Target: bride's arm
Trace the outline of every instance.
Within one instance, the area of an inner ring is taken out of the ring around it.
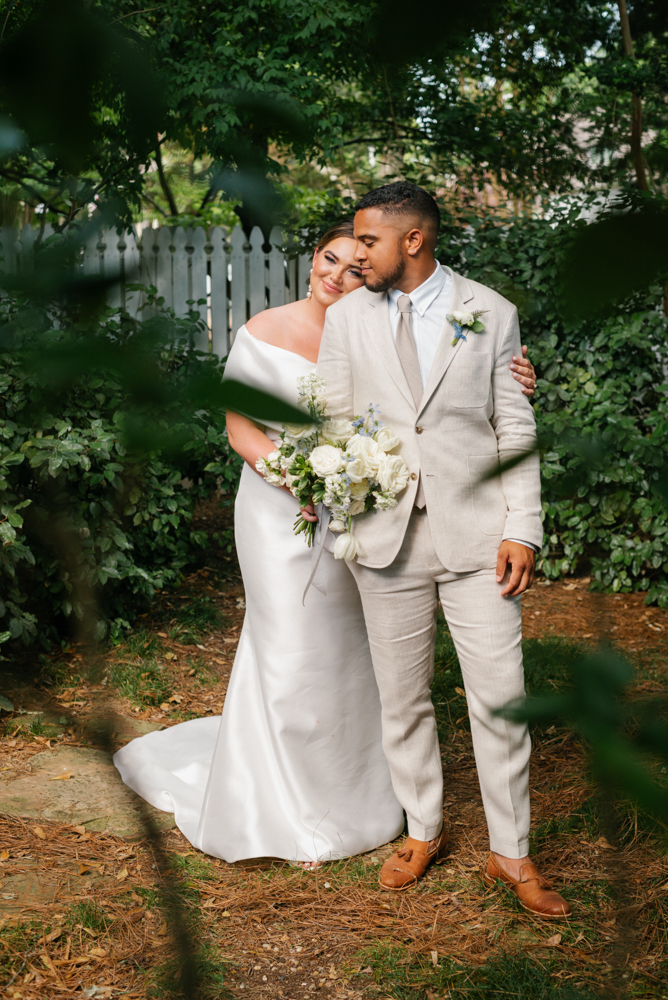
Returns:
[[[226,417],[228,439],[231,447],[250,467],[257,474],[256,464],[259,458],[266,458],[276,447],[269,437],[250,419],[228,410]],[[279,487],[290,494],[287,486]]]

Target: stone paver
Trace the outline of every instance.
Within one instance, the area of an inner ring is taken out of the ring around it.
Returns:
[[[12,781],[0,781],[0,813],[34,819],[49,820],[81,825],[91,830],[102,830],[128,840],[139,840],[144,834],[141,817],[143,810],[147,810],[158,829],[163,830],[174,828],[174,816],[160,811],[148,805],[123,784],[109,757],[100,750],[67,746],[37,754],[30,759],[32,773]],[[138,724],[133,719],[128,737],[139,734],[138,729],[149,731],[160,727],[148,723]],[[68,773],[72,776],[66,779],[52,780]]]

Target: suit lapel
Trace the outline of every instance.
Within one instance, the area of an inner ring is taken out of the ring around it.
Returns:
[[[388,298],[386,293],[376,293],[366,290],[366,307],[365,324],[367,328],[368,334],[373,341],[384,365],[395,384],[412,407],[416,407],[406,378],[398,356],[389,319]]]
[[[454,333],[454,329],[450,323],[446,321],[419,409],[418,415],[423,411],[448,369],[463,342],[460,338],[453,347],[452,340]],[[474,296],[472,287],[467,279],[452,272],[450,268],[443,268],[451,274],[453,283],[452,301],[449,312],[453,312],[463,310],[464,306],[472,300]]]

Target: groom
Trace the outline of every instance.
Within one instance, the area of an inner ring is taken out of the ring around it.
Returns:
[[[327,382],[328,407],[334,416],[352,416],[374,403],[402,443],[400,451],[410,470],[410,480],[395,510],[357,517],[355,531],[364,553],[351,565],[361,596],[382,707],[383,744],[397,797],[407,813],[409,837],[381,869],[380,886],[397,891],[410,887],[447,851],[443,821],[443,774],[430,687],[433,675],[437,598],[441,603],[462,667],[476,761],[492,849],[484,877],[489,884],[500,878],[535,916],[567,917],[569,906],[543,879],[528,856],[530,739],[527,726],[495,715],[495,709],[524,694],[520,596],[533,582],[536,550],[541,544],[539,461],[535,454],[497,477],[485,478],[499,463],[534,448],[535,426],[532,408],[508,370],[512,357],[522,354],[516,308],[497,293],[438,264],[434,256],[441,215],[433,198],[414,184],[399,182],[375,189],[357,203],[355,217],[356,258],[367,284],[328,308],[317,369]],[[474,333],[470,326],[478,314],[484,330]]]

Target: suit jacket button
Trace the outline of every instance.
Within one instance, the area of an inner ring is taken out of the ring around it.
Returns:
[[[422,433],[424,428],[421,426],[416,426],[416,428],[415,429],[417,434],[421,434]]]
[[[411,477],[410,475],[411,480],[415,481],[418,477],[416,473],[411,473]]]

